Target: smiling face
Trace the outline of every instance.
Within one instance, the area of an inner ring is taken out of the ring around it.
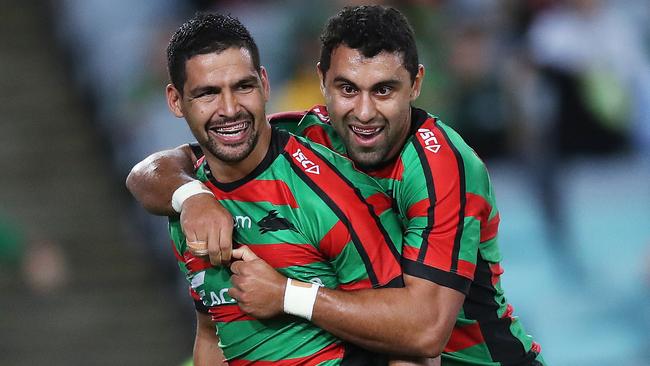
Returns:
[[[249,50],[235,47],[221,51],[193,56],[185,64],[186,79],[181,93],[171,84],[167,86],[167,99],[170,110],[178,117],[184,117],[195,137],[206,153],[208,159],[215,158],[223,163],[231,164],[249,161],[253,167],[262,160],[270,139],[270,127],[266,121],[265,104],[269,95],[269,87],[266,71],[262,67],[259,72],[255,69]]]
[[[381,52],[374,57],[366,58],[357,50],[341,44],[332,51],[330,67],[324,76],[319,68],[322,89],[333,125],[346,147],[350,158],[362,169],[372,169],[380,166],[396,156],[402,148],[405,141],[409,134],[411,119],[411,104],[419,95],[424,68],[420,65],[414,81],[404,66],[401,53]]]

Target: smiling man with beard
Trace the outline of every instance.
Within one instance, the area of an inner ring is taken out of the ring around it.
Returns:
[[[402,265],[406,287],[350,292],[321,288],[310,312],[313,323],[344,339],[367,348],[389,353],[425,357],[442,356],[442,365],[544,365],[541,348],[525,330],[505,296],[500,279],[503,272],[498,241],[499,214],[487,169],[481,160],[456,132],[433,115],[411,105],[419,96],[425,68],[419,62],[413,31],[404,16],[394,8],[379,6],[347,7],[329,20],[321,36],[321,56],[317,69],[327,106],[318,106],[306,112],[277,115],[271,118],[272,123],[347,155],[361,168],[376,179],[393,198],[392,205],[399,215],[404,227]],[[231,253],[232,216],[198,189],[184,189],[197,184],[191,174],[192,152],[186,147],[156,154],[134,167],[126,183],[136,198],[152,213],[174,214],[169,201],[181,215],[184,229],[201,241],[213,264],[228,263]],[[228,292],[246,313],[257,318],[273,318],[288,312],[287,279],[262,260],[250,255],[233,269],[233,286]]]
[[[247,30],[238,20],[226,15],[198,14],[180,27],[172,37],[167,50],[170,82],[166,89],[168,107],[176,117],[184,118],[198,142],[197,153],[203,156],[196,162],[194,172],[199,180],[195,182],[204,194],[243,220],[233,233],[243,260],[261,258],[286,278],[287,295],[295,300],[287,308],[287,313],[295,315],[261,321],[247,315],[228,291],[232,286],[231,276],[244,261],[236,261],[229,267],[214,267],[207,258],[194,255],[190,249],[200,247],[199,238],[184,233],[178,217],[170,217],[169,229],[179,267],[187,279],[197,308],[197,329],[194,352],[194,364],[198,366],[224,364],[223,356],[230,366],[256,363],[294,365],[387,365],[388,356],[367,351],[344,342],[310,322],[311,309],[320,288],[351,290],[404,286],[399,261],[402,241],[400,223],[390,206],[390,199],[373,179],[355,169],[349,160],[320,145],[271,127],[266,117],[265,106],[269,96],[267,71],[260,64],[257,46]],[[431,365],[428,360],[410,362],[395,360],[392,365]]]

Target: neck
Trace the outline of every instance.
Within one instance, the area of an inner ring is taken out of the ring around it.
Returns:
[[[235,162],[226,162],[219,159],[210,153],[206,154],[206,160],[212,174],[217,181],[223,183],[230,183],[242,179],[252,172],[262,161],[266,155],[270,146],[271,140],[271,128],[269,127],[260,132],[257,143],[249,155],[242,160]]]

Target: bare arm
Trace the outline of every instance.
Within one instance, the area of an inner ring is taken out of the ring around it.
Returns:
[[[341,338],[366,348],[388,353],[422,357],[434,357],[441,354],[454,326],[456,317],[464,300],[464,295],[458,291],[415,277],[404,275],[406,288],[351,291],[343,291],[320,288],[314,307],[312,321],[320,327]]]
[[[189,146],[185,144],[171,150],[165,150],[151,155],[133,167],[126,180],[126,186],[135,198],[146,210],[155,215],[170,216],[178,214],[171,207],[171,198],[174,191],[183,184],[193,180],[193,164],[196,159]]]
[[[168,216],[177,215],[171,205],[171,199],[174,191],[182,185],[190,181],[195,180],[193,167],[196,159],[189,145],[185,144],[173,149],[154,153],[133,167],[126,180],[126,185],[137,201],[141,203],[146,210],[153,214]],[[233,223],[231,214],[209,194],[197,194],[189,198],[184,202],[180,219],[184,234],[189,242],[200,242],[204,244],[191,246],[191,250],[208,248],[211,263],[215,265],[227,264],[230,260]]]
[[[222,350],[218,347],[219,338],[217,335],[215,326],[208,314],[204,314],[197,311],[197,322],[196,335],[193,354],[193,361],[195,366],[214,366],[227,365]]]
[[[457,315],[464,300],[464,295],[457,291],[416,277],[404,275],[406,287],[371,290],[345,291],[323,288],[319,289],[312,315],[312,322],[342,339],[366,348],[385,353],[418,357],[436,357],[441,353],[449,338]],[[234,262],[231,266],[233,288],[229,289],[229,295],[236,299],[243,311],[257,318],[269,318],[282,313],[286,278],[256,256],[249,250],[236,250],[232,256],[243,260]]]

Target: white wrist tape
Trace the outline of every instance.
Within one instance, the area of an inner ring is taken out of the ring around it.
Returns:
[[[316,284],[310,283],[309,284],[287,279],[287,282],[284,297],[284,313],[295,315],[306,319],[311,320],[313,308],[315,303],[318,290],[320,286]]]
[[[197,194],[206,193],[212,195],[214,198],[214,194],[201,182],[197,180],[194,180],[184,184],[175,190],[172,196],[172,201],[171,201],[173,209],[180,214],[184,201],[188,198]]]

